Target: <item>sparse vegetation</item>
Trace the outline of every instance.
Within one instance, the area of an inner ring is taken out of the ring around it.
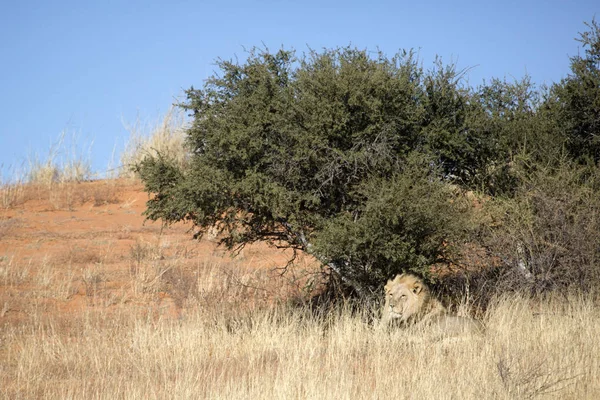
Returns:
[[[28,163],[26,183],[50,187],[56,184],[60,184],[68,182],[82,182],[90,179],[92,175],[91,166],[91,151],[92,143],[86,152],[79,144],[77,135],[74,133],[69,134],[65,131],[63,131],[56,142],[52,144],[48,153],[45,159],[40,159],[38,155],[31,156]]]
[[[17,206],[23,202],[25,198],[25,191],[23,178],[23,174],[14,171],[10,171],[13,175],[8,182],[3,182],[0,178],[0,204],[2,207],[2,209],[6,209]]]

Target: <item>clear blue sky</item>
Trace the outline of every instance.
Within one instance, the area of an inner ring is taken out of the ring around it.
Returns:
[[[286,1],[270,0],[248,1],[125,1],[29,1],[3,1],[0,5],[0,161],[4,169],[21,165],[32,153],[44,156],[62,131],[76,132],[82,144],[92,142],[93,169],[106,170],[114,146],[121,150],[127,134],[122,121],[133,123],[138,115],[143,120],[155,120],[190,85],[198,87],[215,71],[214,59],[245,58],[244,48],[264,44],[274,51],[282,46],[300,51],[349,45],[371,49],[378,47],[390,56],[400,49],[419,48],[424,67],[429,68],[436,53],[447,62],[455,60],[460,68],[471,67],[469,82],[474,86],[491,77],[521,78],[527,72],[536,83],[553,83],[569,73],[569,56],[577,54],[580,45],[574,39],[594,16],[600,19],[600,1],[566,1],[400,1]]]

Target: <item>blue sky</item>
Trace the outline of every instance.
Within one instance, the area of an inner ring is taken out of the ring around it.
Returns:
[[[107,169],[114,148],[122,150],[127,134],[122,122],[133,123],[138,116],[142,121],[154,121],[191,85],[201,87],[205,79],[215,72],[214,59],[245,58],[244,48],[263,44],[274,51],[282,46],[300,51],[350,45],[374,50],[378,47],[390,56],[400,49],[418,48],[424,67],[429,68],[437,53],[447,62],[455,61],[459,68],[472,67],[468,76],[470,84],[474,86],[491,77],[521,78],[527,72],[537,84],[557,82],[569,72],[569,57],[578,53],[579,43],[574,40],[594,16],[600,19],[600,1],[509,1],[497,2],[473,1],[287,1],[271,0],[249,1],[110,1],[26,1],[0,2],[0,114],[0,161],[3,171],[20,166],[34,154],[44,156],[63,131],[76,135],[87,153],[90,143],[94,171]]]

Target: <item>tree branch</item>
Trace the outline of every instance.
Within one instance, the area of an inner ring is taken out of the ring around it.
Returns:
[[[311,255],[324,265],[327,265],[333,272],[339,276],[343,283],[355,290],[359,297],[366,298],[366,292],[362,285],[361,285],[356,281],[347,277],[347,276],[342,273],[342,269],[338,263],[328,260],[317,252],[315,251],[313,245],[307,240],[303,231],[296,232],[288,223],[284,222],[283,224],[288,232],[292,233],[301,244],[305,252]]]

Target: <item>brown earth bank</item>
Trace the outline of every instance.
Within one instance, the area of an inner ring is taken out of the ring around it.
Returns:
[[[50,317],[71,318],[95,310],[105,313],[113,309],[147,312],[154,317],[180,318],[192,301],[201,301],[203,293],[212,292],[213,278],[223,287],[224,297],[231,288],[248,291],[253,302],[260,301],[270,302],[301,295],[315,265],[309,259],[300,257],[285,275],[280,273],[292,254],[263,244],[249,245],[235,256],[218,246],[216,237],[207,235],[199,241],[192,239],[192,225],[180,223],[164,228],[160,222],[145,221],[143,214],[148,195],[140,184],[126,180],[108,180],[55,185],[51,187],[25,187],[19,195],[19,201],[0,211],[0,326],[24,324],[30,318]]]

